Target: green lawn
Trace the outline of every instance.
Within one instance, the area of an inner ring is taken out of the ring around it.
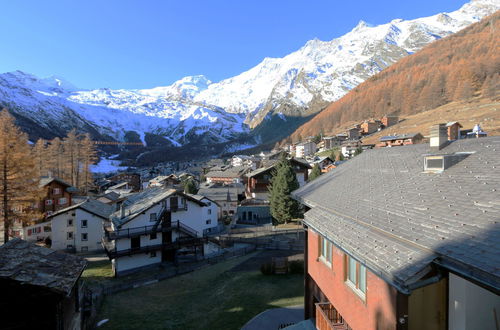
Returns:
[[[82,276],[83,281],[90,287],[102,284],[106,282],[114,280],[110,260],[103,260],[101,261],[89,261],[86,268],[83,273]]]
[[[127,291],[106,297],[102,308],[99,314],[98,320],[110,319],[101,329],[239,329],[254,316],[267,309],[272,308],[298,305],[303,303],[303,275],[278,275],[264,276],[258,271],[228,271],[236,265],[256,254],[251,255],[228,261],[187,274],[162,281],[155,284]]]

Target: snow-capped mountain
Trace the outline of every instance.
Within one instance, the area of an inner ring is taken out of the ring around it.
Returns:
[[[298,50],[282,58],[265,58],[261,63],[237,76],[214,83],[202,75],[183,78],[169,86],[135,90],[114,90],[108,89],[80,90],[57,76],[43,79],[18,71],[0,75],[0,106],[6,106],[13,111],[28,132],[39,131],[37,136],[48,137],[52,134],[61,136],[74,126],[99,138],[122,139],[127,131],[135,131],[144,139],[148,133],[164,136],[173,145],[183,145],[190,142],[202,143],[227,142],[237,137],[240,145],[250,145],[254,142],[241,141],[242,135],[249,132],[249,128],[259,128],[253,131],[254,141],[269,142],[269,137],[262,137],[267,124],[272,137],[278,140],[302,123],[307,116],[318,112],[329,103],[338,99],[360,83],[403,57],[413,53],[433,41],[451,34],[500,9],[500,0],[473,0],[456,11],[408,21],[397,19],[379,26],[372,26],[362,21],[350,32],[331,41],[311,40]]]
[[[282,104],[291,104],[298,108],[307,109],[314,103],[320,105],[334,101],[338,99],[360,83],[403,57],[420,49],[428,43],[456,32],[492,13],[500,8],[500,0],[477,0],[466,4],[460,9],[451,13],[443,13],[428,17],[407,21],[396,19],[386,24],[373,26],[361,21],[351,32],[330,41],[311,40],[300,49],[282,58],[267,58],[251,69],[239,75],[208,86],[206,90],[200,92],[194,99],[210,104],[216,104],[230,112],[249,113],[248,122],[255,126],[271,111],[279,113]]]
[[[249,131],[243,121],[245,115],[228,113],[216,106],[199,104],[189,99],[193,92],[206,87],[210,82],[201,76],[184,78],[171,86],[156,88],[149,90],[120,90],[100,89],[88,91],[79,91],[71,85],[58,78],[48,78],[42,79],[20,71],[0,74],[0,103],[14,112],[20,122],[29,122],[31,126],[38,125],[44,131],[34,135],[38,137],[64,136],[69,129],[76,128],[88,132],[97,137],[107,136],[121,141],[127,131],[136,131],[144,141],[145,133],[150,133],[164,136],[175,146],[195,141],[204,142],[221,142],[229,140],[240,134]]]

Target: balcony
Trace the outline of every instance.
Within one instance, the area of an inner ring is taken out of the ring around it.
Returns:
[[[331,303],[327,302],[323,303],[316,303],[316,328],[320,330],[353,330],[345,321],[338,311],[334,307]]]
[[[163,250],[174,250],[179,249],[183,247],[197,247],[201,246],[208,241],[206,238],[184,237],[183,238],[179,238],[174,242],[158,244],[142,246],[123,250],[117,250],[115,245],[104,238],[102,240],[102,244],[108,257],[111,259],[137,254],[146,253]]]
[[[169,232],[175,229],[194,237],[198,237],[198,232],[179,221],[174,221],[169,225],[171,226],[154,225],[114,230],[110,227],[105,227],[105,235],[108,240],[114,240],[122,238],[128,238],[137,237],[143,235],[149,235],[154,232]]]

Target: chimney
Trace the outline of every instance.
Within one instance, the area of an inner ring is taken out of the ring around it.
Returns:
[[[430,127],[430,145],[431,149],[439,150],[445,147],[448,143],[448,136],[446,124],[437,124]]]
[[[125,209],[122,203],[120,206],[120,217],[123,218],[125,217]]]

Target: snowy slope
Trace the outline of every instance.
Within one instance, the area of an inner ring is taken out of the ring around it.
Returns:
[[[0,105],[7,106],[21,118],[27,127],[36,126],[59,135],[72,128],[77,127],[94,135],[107,135],[117,139],[122,139],[126,131],[137,131],[143,140],[147,133],[162,135],[174,145],[226,142],[249,131],[249,127],[255,127],[266,118],[270,119],[274,113],[283,125],[297,125],[299,121],[287,120],[287,115],[300,115],[318,112],[327,104],[338,99],[360,83],[403,57],[416,51],[433,41],[453,33],[500,9],[500,0],[474,0],[456,11],[408,21],[397,19],[379,26],[372,26],[362,21],[350,32],[331,41],[311,40],[298,50],[282,58],[265,58],[260,64],[237,76],[215,83],[201,75],[185,77],[169,86],[138,90],[113,90],[104,88],[93,90],[79,90],[61,78],[53,77],[43,79],[18,71],[0,75]],[[272,134],[278,134],[282,131],[271,129]]]
[[[466,4],[460,9],[456,11],[408,21],[397,19],[386,24],[373,27],[362,21],[350,32],[339,38],[329,41],[311,40],[299,50],[282,58],[267,58],[253,68],[239,75],[211,85],[196,96],[195,100],[217,105],[231,112],[240,112],[252,114],[251,118],[258,117],[263,118],[261,111],[277,108],[283,100],[304,108],[309,106],[314,97],[330,102],[338,99],[364,80],[405,56],[418,50],[430,42],[456,32],[488,15],[500,9],[500,0],[477,0]]]

